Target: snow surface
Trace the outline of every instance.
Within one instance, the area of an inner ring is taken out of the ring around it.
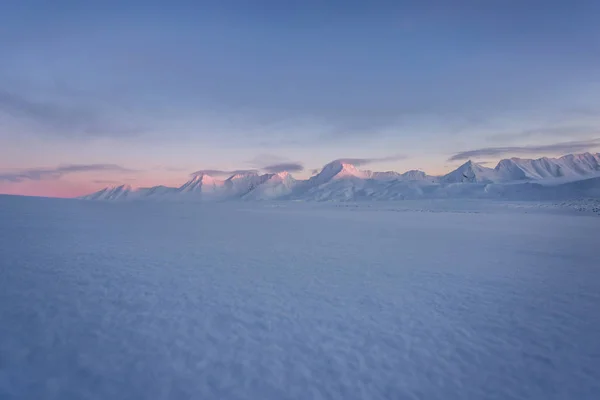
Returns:
[[[0,196],[0,399],[390,399],[600,399],[600,275],[597,216],[546,203],[454,200],[352,203],[243,202],[187,204],[124,202],[120,203]]]

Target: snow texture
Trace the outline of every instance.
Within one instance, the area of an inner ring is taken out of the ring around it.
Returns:
[[[577,200],[585,197],[600,198],[600,180],[589,181],[594,178],[600,178],[600,154],[583,153],[576,155],[568,155],[557,159],[545,158],[531,160],[514,158],[501,160],[494,169],[469,161],[447,175],[440,177],[429,176],[422,171],[412,170],[401,174],[393,171],[381,172],[362,170],[344,160],[337,160],[325,165],[321,171],[307,180],[296,180],[287,172],[260,175],[255,172],[238,173],[223,181],[204,174],[195,175],[191,180],[178,188],[159,187],[134,189],[128,186],[119,186],[105,189],[81,198],[88,200],[120,201],[126,200],[180,201],[281,200],[330,201],[393,200],[440,198],[498,198],[506,200]],[[585,180],[589,182],[574,185],[569,183]]]
[[[16,399],[300,399],[462,399],[600,399],[600,275],[597,216],[546,203],[437,200],[355,203],[239,202],[171,205],[151,202],[104,202],[0,196],[0,399]]]

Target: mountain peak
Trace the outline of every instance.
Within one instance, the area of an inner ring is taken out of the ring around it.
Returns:
[[[334,160],[324,166],[322,170],[316,175],[308,180],[318,185],[329,181],[333,179],[348,178],[354,177],[363,179],[368,178],[368,173],[360,170],[354,165],[343,160]]]
[[[128,184],[122,184],[118,185],[115,185],[107,187],[106,189],[111,190],[132,190],[132,186]]]
[[[430,179],[431,177],[427,175],[424,171],[418,170],[410,170],[400,175],[402,179],[407,180],[411,180],[416,181]]]
[[[469,160],[453,171],[442,177],[442,181],[446,183],[458,183],[462,182],[481,183],[489,183],[494,181],[495,175],[495,170],[483,166],[483,165],[476,163],[471,160]]]
[[[468,161],[467,161],[458,168],[461,168],[466,167],[466,168],[470,167],[471,168],[488,168],[481,164],[476,162],[469,159]]]
[[[202,192],[209,188],[212,190],[215,188],[223,185],[223,181],[218,180],[214,178],[206,173],[201,172],[196,174],[187,182],[179,188],[178,187],[178,192]]]
[[[192,178],[192,181],[196,182],[200,182],[205,184],[209,183],[213,183],[215,182],[215,178],[212,177],[212,176],[205,173],[201,173],[196,175]]]
[[[239,171],[230,176],[227,180],[227,181],[231,181],[240,179],[249,178],[254,178],[259,176],[259,174],[255,171]]]
[[[123,185],[110,186],[100,190],[94,193],[80,197],[80,199],[89,200],[103,200],[107,201],[118,200],[126,198],[133,190],[130,185],[122,184]]]
[[[292,175],[287,171],[282,171],[274,174],[282,179],[286,179]]]

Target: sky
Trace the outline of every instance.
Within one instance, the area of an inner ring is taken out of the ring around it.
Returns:
[[[6,0],[0,3],[0,193],[67,197],[81,195],[115,184],[142,186],[183,184],[194,171],[278,170],[286,164],[298,178],[305,178],[332,159],[357,158],[366,169],[400,171],[419,168],[431,174],[444,174],[469,159],[489,164],[511,156],[527,157],[556,156],[575,152],[600,151],[600,1],[509,0],[383,1],[328,0],[108,1],[99,2]]]

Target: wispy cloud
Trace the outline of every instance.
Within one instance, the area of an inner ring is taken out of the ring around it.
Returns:
[[[289,161],[287,158],[278,155],[272,154],[260,154],[245,162],[249,165],[255,168],[262,168],[266,165],[270,165],[283,163]]]
[[[482,148],[460,152],[455,154],[447,160],[452,161],[465,160],[471,158],[490,156],[513,155],[518,155],[538,153],[548,153],[553,155],[585,151],[600,147],[600,138],[583,141],[574,141],[558,143],[546,145],[517,146],[495,147]]]
[[[58,179],[67,174],[86,172],[94,172],[101,171],[127,173],[137,171],[114,164],[79,164],[77,165],[64,165],[53,168],[36,168],[10,172],[0,173],[0,181],[4,181],[17,183],[29,180],[39,181],[40,180],[53,180]]]
[[[247,164],[251,165],[256,168],[271,173],[276,173],[285,171],[292,172],[300,172],[304,170],[304,165],[300,162],[291,161],[285,157],[273,154],[259,154],[252,159],[247,161]]]
[[[14,118],[36,124],[40,132],[66,136],[125,136],[138,134],[149,129],[133,125],[130,121],[117,123],[114,119],[94,108],[81,105],[67,105],[57,102],[41,101],[16,93],[0,89],[0,114],[4,113]]]
[[[101,184],[118,184],[121,182],[119,181],[113,180],[109,180],[97,179],[99,180],[95,180],[91,181],[94,183]]]
[[[371,110],[365,113],[364,112],[353,114],[344,113],[340,114],[334,114],[333,118],[335,121],[331,129],[325,135],[325,137],[329,136],[333,139],[337,139],[341,136],[346,137],[361,137],[365,136],[372,137],[380,135],[385,130],[392,127],[398,127],[403,117],[406,117],[407,113],[402,110],[386,109],[377,111]]]
[[[287,163],[283,163],[266,166],[262,168],[264,170],[270,173],[276,173],[285,171],[290,172],[299,172],[304,170],[304,166],[300,163],[296,163],[291,162]]]
[[[174,172],[189,171],[189,168],[179,167],[168,166],[162,165],[156,165],[151,168],[153,170],[167,171],[170,172]]]
[[[577,137],[594,136],[600,134],[600,128],[596,126],[559,126],[557,127],[548,127],[523,130],[518,132],[506,133],[502,133],[491,135],[488,139],[495,141],[507,141],[515,139],[522,139],[534,137],[556,137],[554,136],[563,137]]]
[[[225,170],[211,169],[202,170],[196,171],[190,174],[190,176],[208,175],[211,176],[230,176],[238,174],[251,173],[258,173],[259,171],[255,169],[235,170]]]
[[[344,158],[336,160],[339,161],[357,166],[361,166],[369,164],[377,163],[382,162],[396,161],[405,159],[408,157],[405,155],[394,155],[390,156],[375,158]]]
[[[296,162],[284,162],[282,163],[274,164],[252,169],[227,170],[213,169],[205,169],[196,171],[190,174],[190,176],[208,175],[211,176],[230,176],[238,174],[253,173],[260,173],[261,170],[270,173],[276,173],[285,171],[292,172],[297,172],[305,170],[303,164]],[[254,162],[254,165],[258,165],[258,162]]]

